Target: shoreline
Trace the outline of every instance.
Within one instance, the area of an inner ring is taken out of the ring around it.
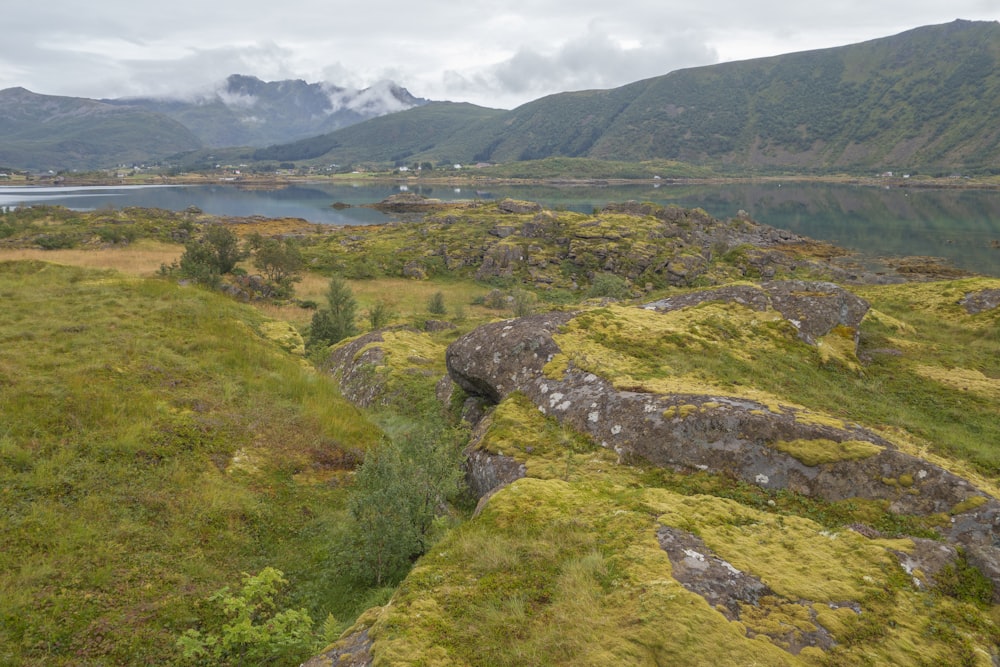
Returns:
[[[498,177],[481,174],[466,176],[406,176],[378,173],[361,173],[345,175],[323,176],[310,175],[296,176],[235,176],[185,174],[177,176],[152,175],[122,178],[61,177],[40,179],[11,179],[0,182],[0,187],[106,187],[140,185],[229,185],[241,188],[277,190],[301,183],[334,183],[356,181],[387,183],[467,186],[478,185],[542,185],[560,187],[612,186],[642,184],[683,185],[712,185],[770,183],[819,183],[889,188],[969,190],[1000,190],[1000,180],[982,180],[971,178],[912,178],[892,177],[783,175],[779,176],[723,176],[703,178],[663,178],[659,179],[585,178],[550,177],[546,178],[520,178]]]

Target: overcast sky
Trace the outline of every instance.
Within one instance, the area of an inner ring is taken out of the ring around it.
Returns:
[[[22,86],[38,93],[91,97],[184,94],[209,91],[232,73],[247,74],[266,80],[295,78],[360,88],[388,78],[424,98],[468,102],[506,109],[554,92],[613,87],[687,67],[854,43],[956,19],[1000,21],[999,0],[841,0],[825,3],[784,0],[502,0],[409,0],[292,0],[170,0],[158,3],[139,0],[4,0],[0,46],[0,88]]]

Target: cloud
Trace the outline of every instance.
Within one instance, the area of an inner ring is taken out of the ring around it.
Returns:
[[[394,91],[396,84],[391,81],[383,80],[363,90],[344,89],[339,91],[330,91],[329,97],[334,111],[344,108],[366,115],[383,115],[387,113],[402,111],[412,106],[396,97]]]
[[[467,73],[450,69],[442,77],[443,88],[457,95],[468,95],[475,91],[500,98],[526,100],[558,91],[616,87],[633,81],[665,74],[676,69],[718,62],[717,52],[699,35],[685,31],[667,32],[640,38],[615,36],[596,23],[592,23],[588,31],[581,36],[567,41],[553,50],[531,45],[523,46],[512,56],[481,71]]]
[[[499,5],[486,0],[403,2],[396,0],[368,0],[342,12],[326,0],[302,0],[292,8],[262,0],[173,0],[169,3],[140,3],[133,0],[100,0],[81,11],[78,0],[47,0],[43,3],[15,2],[4,11],[4,39],[0,41],[0,87],[23,86],[40,93],[102,97],[141,95],[210,95],[219,82],[235,72],[270,80],[297,78],[361,90],[389,78],[422,98],[470,101],[489,106],[512,106],[558,91],[612,87],[691,66],[851,43],[957,18],[997,20],[1000,16],[996,0],[886,0],[881,3],[857,0],[820,4],[776,0],[748,3],[744,0],[701,0],[697,2],[630,0],[573,0],[507,0]]]

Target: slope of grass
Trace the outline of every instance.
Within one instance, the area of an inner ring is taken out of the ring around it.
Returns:
[[[344,515],[344,490],[334,484],[379,437],[378,430],[341,399],[331,382],[267,339],[265,320],[253,310],[202,290],[98,271],[34,262],[0,262],[0,291],[5,309],[0,325],[0,571],[0,662],[7,664],[165,664],[175,659],[173,641],[198,618],[198,602],[225,584],[238,582],[240,572],[272,565],[291,575],[294,601],[307,607],[317,620],[330,613],[349,619],[364,592],[320,575],[331,535]]]

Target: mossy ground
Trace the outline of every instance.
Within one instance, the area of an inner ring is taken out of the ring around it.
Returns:
[[[484,208],[381,228],[312,230],[294,221],[272,223],[275,233],[305,233],[310,270],[296,288],[299,299],[320,299],[330,272],[347,273],[363,311],[386,301],[402,328],[386,337],[387,371],[399,394],[413,400],[365,418],[341,401],[328,379],[303,368],[297,340],[312,312],[292,303],[243,306],[199,290],[144,279],[207,220],[196,214],[43,210],[5,223],[2,258],[42,240],[57,249],[32,251],[70,265],[116,266],[130,275],[34,263],[0,264],[4,317],[0,323],[0,467],[2,500],[0,570],[0,661],[25,664],[126,663],[141,655],[168,664],[173,639],[195,621],[198,600],[245,572],[272,564],[291,576],[294,602],[349,622],[369,600],[384,602],[388,593],[357,588],[330,568],[329,544],[341,530],[353,451],[375,444],[382,432],[406,431],[430,405],[447,343],[478,324],[511,313],[483,302],[491,289],[539,288],[543,306],[579,304],[609,247],[630,261],[681,251],[649,239],[651,221],[633,216],[550,213],[538,218]],[[997,642],[996,612],[939,593],[918,591],[887,551],[907,548],[907,540],[868,541],[844,528],[862,522],[892,536],[930,536],[934,521],[892,515],[881,502],[826,503],[785,492],[771,492],[723,476],[620,465],[613,454],[541,414],[521,396],[497,405],[481,446],[525,462],[529,476],[496,495],[481,515],[449,532],[419,561],[388,607],[365,614],[361,623],[372,628],[377,664],[467,665],[636,664],[987,664]],[[846,332],[835,332],[818,348],[806,346],[778,316],[714,303],[665,315],[622,306],[588,307],[556,337],[564,351],[546,371],[557,377],[572,363],[634,390],[743,396],[824,423],[854,422],[875,429],[901,448],[957,471],[994,494],[1000,465],[997,381],[1000,376],[999,313],[969,315],[957,302],[967,291],[998,287],[997,280],[971,280],[855,289],[876,308],[861,326],[859,355]],[[669,560],[654,538],[659,522],[695,532],[721,557],[764,580],[777,594],[814,603],[815,621],[778,599],[732,623],[672,578]],[[546,238],[514,238],[540,263],[485,283],[474,281],[475,259],[504,227],[552,224]],[[810,649],[795,657],[764,638],[748,639],[747,629],[786,625],[804,630],[819,622],[839,643],[829,654]],[[739,275],[739,249],[714,259],[705,281]],[[432,317],[426,304],[435,291],[443,292],[448,314]],[[400,275],[407,262],[418,262],[430,280],[407,280]],[[458,329],[423,333],[426,319],[451,319]],[[787,443],[803,456],[831,453],[814,443]],[[864,614],[828,607],[843,597],[859,602]],[[573,262],[548,237],[576,243]],[[867,455],[847,444],[838,457]]]
[[[989,664],[989,650],[998,633],[987,610],[937,594],[918,591],[888,550],[912,550],[910,540],[874,540],[800,516],[787,494],[774,495],[758,509],[745,502],[670,487],[670,477],[653,477],[644,469],[616,465],[604,450],[563,429],[517,395],[498,405],[481,446],[527,462],[529,477],[513,483],[491,499],[481,515],[452,532],[418,563],[387,608],[363,621],[375,641],[375,665],[458,665],[755,664],[766,665]],[[745,609],[739,622],[731,621],[673,579],[670,561],[655,539],[657,525],[675,526],[698,534],[719,557],[764,581],[779,597]],[[757,633],[814,631],[819,623],[834,636],[837,646],[829,652],[809,648],[795,656]],[[727,482],[706,478],[703,491],[721,490]],[[851,601],[860,604],[861,613],[829,606]],[[827,505],[832,514],[844,509]]]
[[[966,293],[1000,286],[996,279],[972,279],[960,281],[862,288],[857,291],[871,302],[876,313],[860,325],[860,354],[869,358],[864,366],[844,343],[849,336],[836,330],[825,338],[839,342],[836,354],[800,341],[791,325],[772,312],[759,313],[738,305],[713,303],[664,314],[619,305],[588,311],[571,320],[556,338],[563,351],[562,368],[567,362],[609,378],[617,387],[664,393],[701,393],[747,397],[769,406],[792,405],[810,409],[799,418],[834,425],[852,422],[883,430],[893,440],[898,429],[905,433],[900,439],[947,457],[969,462],[989,477],[1000,473],[1000,427],[997,383],[1000,378],[1000,314],[996,310],[970,316],[958,302]]]

